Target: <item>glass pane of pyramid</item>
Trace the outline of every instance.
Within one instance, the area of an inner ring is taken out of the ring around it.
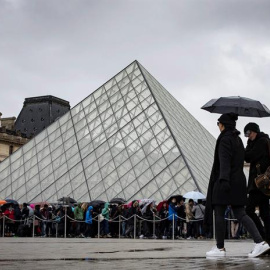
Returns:
[[[53,202],[64,196],[71,196],[80,201],[89,201],[97,199],[106,200],[121,196],[128,201],[132,199],[152,198],[158,201],[166,198],[175,193],[181,194],[193,190],[197,190],[206,193],[213,156],[215,140],[212,136],[142,65],[135,61],[87,97],[38,135],[0,164],[0,198],[12,198],[21,202],[49,201]]]

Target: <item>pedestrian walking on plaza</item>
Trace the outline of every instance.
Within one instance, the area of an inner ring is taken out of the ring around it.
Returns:
[[[216,246],[206,253],[206,257],[213,257],[226,256],[226,251],[224,247],[225,229],[225,224],[224,215],[228,204],[231,205],[237,220],[243,224],[254,240],[255,246],[253,250],[247,255],[250,257],[257,257],[263,254],[270,249],[269,245],[264,241],[252,219],[246,214],[244,206],[245,206],[247,201],[246,186],[246,179],[243,171],[245,151],[241,138],[239,136],[240,132],[236,128],[237,115],[232,113],[222,114],[217,123],[221,133],[217,139],[214,156],[214,161],[208,188],[206,208],[205,219],[205,224],[210,224],[212,220],[210,213],[212,206],[215,212],[216,234]]]
[[[269,197],[259,190],[255,184],[254,180],[257,176],[257,171],[256,166],[260,164],[260,172],[263,174],[270,165],[269,146],[270,141],[268,134],[261,132],[259,126],[255,123],[248,123],[244,129],[245,136],[248,137],[247,146],[245,152],[245,161],[250,163],[249,177],[248,182],[248,193],[249,195],[246,210],[247,214],[252,218],[264,240],[270,244],[270,218],[269,201]],[[257,206],[259,207],[260,215],[261,219],[263,220],[264,228],[261,221],[255,212]]]

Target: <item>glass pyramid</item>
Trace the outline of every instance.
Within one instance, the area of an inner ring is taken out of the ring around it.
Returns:
[[[166,90],[142,65],[135,61],[95,91],[5,160],[0,165],[0,198],[12,198],[21,202],[31,202],[44,201],[55,202],[63,196],[70,196],[79,201],[89,201],[97,199],[108,201],[115,197],[122,197],[128,201],[133,199],[152,198],[159,202],[173,194],[183,194],[192,190],[198,190],[205,194],[212,165],[215,141],[214,137],[172,96]]]

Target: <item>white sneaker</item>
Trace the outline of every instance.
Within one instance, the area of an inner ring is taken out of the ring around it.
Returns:
[[[210,251],[206,252],[206,257],[222,257],[226,256],[226,252],[225,248],[221,249],[218,249],[215,245]]]
[[[262,243],[255,244],[254,249],[251,251],[252,252],[247,255],[250,257],[257,257],[264,254],[265,253],[269,250],[270,250],[270,246],[265,242],[260,242]]]
[[[142,235],[139,236],[140,239],[143,239],[144,237],[143,233]]]

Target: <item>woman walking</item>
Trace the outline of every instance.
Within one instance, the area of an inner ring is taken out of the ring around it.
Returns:
[[[246,213],[244,207],[246,204],[247,199],[246,186],[246,179],[243,170],[245,151],[241,138],[239,136],[240,132],[236,128],[236,121],[238,118],[237,114],[230,113],[221,115],[217,124],[221,132],[216,143],[213,166],[209,183],[207,197],[205,220],[205,223],[209,225],[212,221],[211,213],[213,208],[214,209],[216,221],[216,246],[206,253],[206,256],[213,257],[226,256],[226,251],[224,247],[225,229],[225,224],[224,215],[228,204],[231,205],[235,216],[238,221],[241,222],[252,237],[255,243],[254,249],[247,255],[250,257],[257,257],[267,252],[270,248],[268,244],[264,242],[254,223]]]

